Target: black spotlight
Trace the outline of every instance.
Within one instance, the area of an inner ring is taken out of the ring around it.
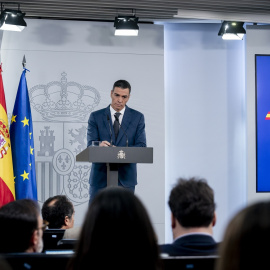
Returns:
[[[120,15],[117,17],[115,17],[114,25],[115,29],[115,35],[118,36],[137,36],[138,34],[139,29],[138,22],[138,17],[134,16],[120,16]]]
[[[246,33],[246,31],[243,26],[245,24],[242,22],[235,22],[223,21],[223,22],[219,31],[218,35],[221,36],[222,36],[223,39],[228,40],[242,40],[244,36]]]
[[[18,10],[8,9],[4,9],[3,11],[3,6],[1,2],[1,7],[0,24],[0,28],[1,30],[18,31],[22,31],[27,25],[25,21],[24,20],[25,13],[22,13],[19,8],[19,4],[18,6]]]

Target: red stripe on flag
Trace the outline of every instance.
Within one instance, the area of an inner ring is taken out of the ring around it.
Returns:
[[[3,83],[2,76],[0,76],[0,89],[1,87],[0,96],[0,105],[2,105],[2,107],[3,107],[5,111],[7,111],[6,108],[6,104],[4,91],[2,90],[3,88]],[[2,71],[2,63],[0,66],[0,74]]]
[[[12,201],[14,201],[14,198],[12,193],[6,184],[2,179],[0,176],[0,207]]]

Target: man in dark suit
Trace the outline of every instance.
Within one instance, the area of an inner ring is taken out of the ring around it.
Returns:
[[[170,256],[182,256],[213,255],[217,255],[217,243],[213,238],[213,227],[216,222],[214,195],[213,191],[204,179],[198,179],[193,178],[189,179],[180,179],[174,188],[172,189],[169,200],[169,205],[171,212],[171,224],[174,242],[171,244],[160,245],[160,249],[161,253],[167,254]]]
[[[143,114],[133,109],[129,108],[126,104],[130,98],[131,86],[126,80],[119,80],[115,82],[111,91],[111,104],[105,108],[91,113],[88,123],[87,140],[87,146],[91,146],[93,141],[100,141],[99,146],[103,147],[114,146],[128,146],[135,147],[146,147],[145,123]],[[107,169],[105,163],[93,163],[92,165],[89,182],[90,182],[90,203],[98,191],[107,186]],[[137,171],[136,164],[118,164],[118,185],[128,189],[133,192],[135,191],[135,186],[137,183]]]

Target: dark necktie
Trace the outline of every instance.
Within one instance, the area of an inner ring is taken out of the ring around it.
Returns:
[[[117,111],[114,115],[115,119],[113,127],[114,129],[115,136],[116,140],[119,132],[120,125],[119,122],[119,116],[122,114],[118,112]]]

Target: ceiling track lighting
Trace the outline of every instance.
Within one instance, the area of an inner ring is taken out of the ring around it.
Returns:
[[[224,21],[223,21],[220,29],[218,35],[223,37],[222,38],[225,40],[242,40],[244,36],[246,33],[246,31],[243,26],[245,24],[242,22]]]
[[[115,35],[118,36],[138,36],[139,29],[138,22],[139,18],[137,17],[133,14],[132,16],[120,15],[119,15],[116,17],[115,18],[114,24],[115,30]]]
[[[15,5],[13,4],[18,5],[18,9],[17,10],[11,9],[6,9],[4,6],[5,3],[10,4],[12,3],[5,2],[1,2],[1,6],[0,25],[0,30],[17,31],[22,31],[27,25],[25,21],[24,20],[25,13],[22,13],[20,9],[20,4],[14,3],[11,4]]]

